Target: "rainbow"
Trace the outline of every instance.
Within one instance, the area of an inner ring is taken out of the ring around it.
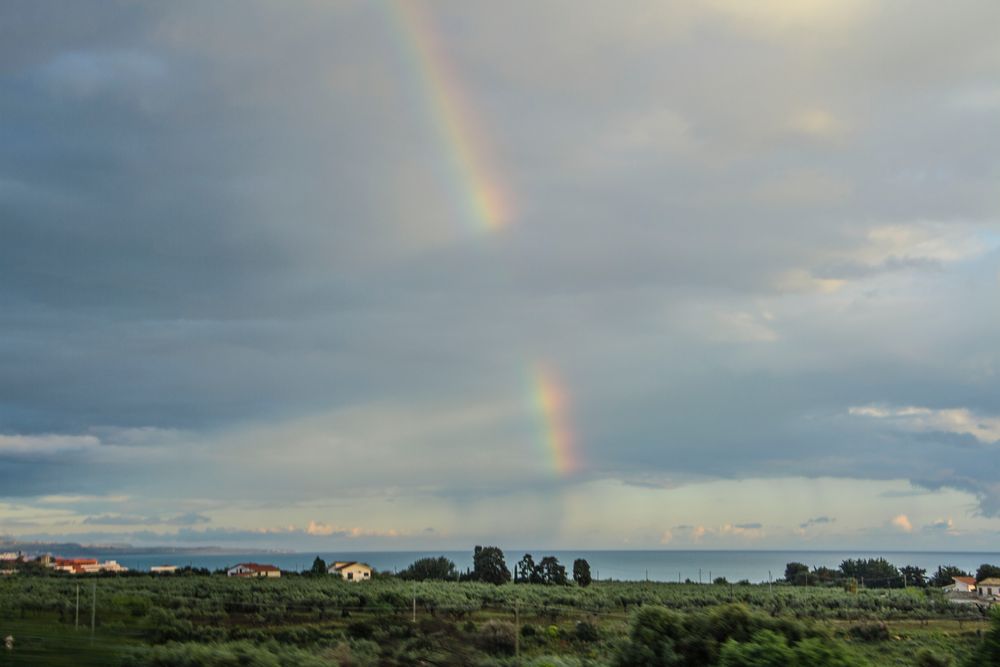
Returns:
[[[512,212],[511,199],[490,160],[489,142],[475,123],[476,116],[462,94],[460,82],[442,47],[441,42],[422,0],[390,0],[390,13],[405,51],[404,58],[415,65],[418,84],[428,115],[432,119],[443,142],[448,148],[448,156],[457,184],[456,199],[461,202],[462,214],[472,220],[477,230],[498,231],[511,222]]]
[[[551,370],[541,365],[536,365],[533,375],[533,391],[534,403],[544,427],[544,440],[547,452],[551,456],[553,465],[557,474],[564,477],[572,474],[578,470],[580,465],[574,446],[574,442],[568,418],[568,402],[566,393]]]

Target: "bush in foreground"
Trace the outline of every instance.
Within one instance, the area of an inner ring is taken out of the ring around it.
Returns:
[[[757,666],[764,667],[851,667],[855,664],[839,645],[830,642],[825,636],[792,619],[772,617],[753,612],[742,604],[726,604],[710,611],[684,614],[660,607],[643,607],[634,617],[628,640],[620,648],[616,661],[617,667],[661,667],[672,666],[699,667],[719,664],[729,667]]]

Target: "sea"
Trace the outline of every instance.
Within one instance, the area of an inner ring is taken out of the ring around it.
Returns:
[[[757,584],[782,577],[787,563],[800,562],[812,567],[824,566],[836,569],[846,558],[884,558],[898,567],[911,565],[926,569],[929,576],[941,565],[952,565],[973,573],[983,563],[1000,564],[1000,552],[868,551],[666,550],[521,550],[504,550],[508,566],[511,570],[525,553],[531,553],[536,563],[544,556],[554,556],[571,571],[573,560],[580,558],[587,560],[594,578],[602,580],[675,582],[687,581],[708,583],[719,576],[733,583],[744,579]],[[419,558],[444,556],[452,560],[460,571],[472,568],[472,550],[464,551],[409,551],[208,553],[187,554],[179,553],[144,553],[134,555],[110,552],[104,554],[88,551],[87,556],[115,560],[129,569],[147,571],[153,566],[162,565],[190,566],[215,570],[246,562],[268,563],[287,571],[302,571],[310,568],[316,555],[328,563],[335,561],[362,561],[379,571],[398,572]],[[66,552],[57,555],[68,557],[78,555]]]

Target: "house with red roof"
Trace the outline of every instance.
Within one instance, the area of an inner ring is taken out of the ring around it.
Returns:
[[[976,582],[974,577],[968,576],[958,576],[953,578],[953,583],[944,587],[944,592],[974,593],[976,589]]]

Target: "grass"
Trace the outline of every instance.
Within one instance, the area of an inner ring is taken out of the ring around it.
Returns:
[[[869,591],[855,596],[838,589],[779,588],[770,596],[765,585],[726,587],[602,582],[590,588],[434,583],[417,584],[417,624],[410,623],[413,584],[391,580],[352,585],[325,579],[292,578],[269,581],[245,581],[216,577],[161,578],[135,577],[96,579],[98,598],[96,637],[90,638],[89,613],[81,614],[81,628],[74,630],[76,581],[62,577],[34,578],[0,581],[0,637],[14,635],[14,651],[0,650],[0,665],[90,666],[119,664],[122,654],[155,640],[158,629],[173,627],[178,634],[160,637],[196,643],[246,641],[254,644],[273,642],[290,649],[325,655],[353,649],[384,652],[375,662],[355,661],[359,665],[378,664],[392,651],[418,653],[428,646],[439,653],[460,652],[476,641],[478,631],[491,619],[534,629],[520,640],[524,660],[549,655],[590,660],[593,665],[607,664],[617,642],[626,637],[632,613],[642,605],[663,605],[691,613],[735,600],[763,612],[813,622],[844,642],[852,654],[872,665],[912,665],[921,648],[952,658],[956,667],[971,655],[988,624],[979,616],[973,617],[920,591]],[[859,624],[885,623],[886,638],[862,639],[863,633],[852,632]],[[599,628],[598,641],[578,641],[574,626],[583,620]],[[361,626],[369,626],[367,638],[356,634]]]

